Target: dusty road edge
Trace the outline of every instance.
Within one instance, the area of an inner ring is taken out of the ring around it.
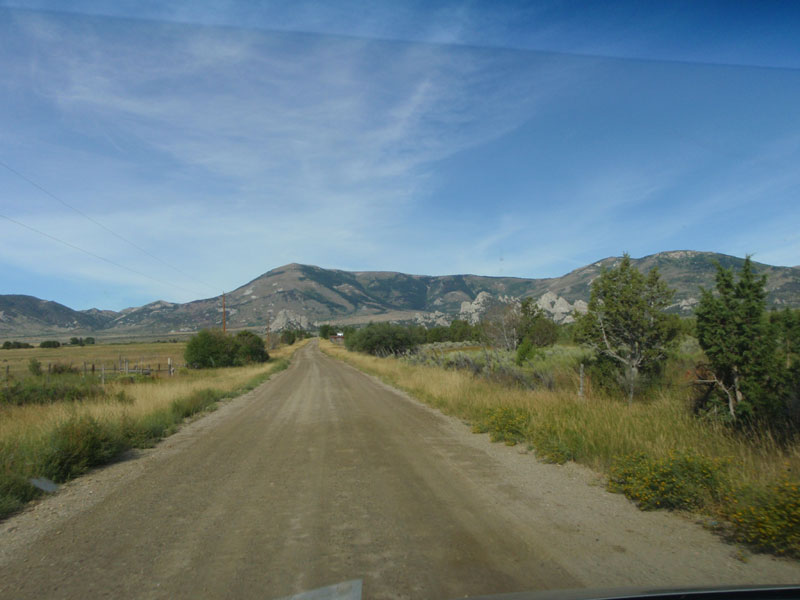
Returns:
[[[392,385],[379,376],[369,372],[319,347],[321,353],[348,368],[367,376],[382,388],[389,390],[426,410],[446,419],[454,426],[468,432],[477,444],[498,457],[517,459],[524,455],[537,462],[540,467],[573,480],[579,480],[587,486],[595,488],[612,497],[618,498],[641,515],[656,515],[690,525],[712,536],[721,545],[729,549],[730,556],[743,563],[748,563],[754,559],[800,567],[800,560],[752,550],[746,546],[727,539],[723,535],[703,525],[712,518],[707,515],[685,511],[643,511],[632,501],[621,494],[609,492],[606,487],[609,478],[605,474],[573,461],[562,464],[553,464],[540,459],[534,450],[529,450],[522,445],[512,446],[490,442],[488,434],[473,434],[469,423],[461,418],[448,414],[416,397],[406,390]]]

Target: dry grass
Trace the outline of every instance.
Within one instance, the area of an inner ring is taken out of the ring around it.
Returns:
[[[240,367],[186,371],[177,376],[161,378],[151,381],[129,384],[114,382],[107,384],[109,398],[94,402],[17,405],[0,408],[0,446],[7,446],[15,442],[46,435],[58,424],[72,417],[87,415],[103,421],[115,421],[125,417],[138,418],[168,406],[174,399],[188,395],[199,390],[211,388],[225,392],[236,390],[260,375],[271,372],[281,359],[288,358],[297,348],[301,347],[303,343],[290,346],[284,346],[271,351],[271,359],[269,363]],[[120,402],[113,397],[119,392],[124,393],[126,401]],[[176,344],[137,344],[134,346],[172,346]]]
[[[101,365],[105,365],[107,371],[112,372],[115,365],[123,364],[127,360],[130,368],[139,364],[155,369],[160,364],[162,369],[166,370],[168,359],[171,358],[174,366],[182,366],[185,362],[183,357],[186,342],[167,342],[163,343],[144,343],[98,344],[82,346],[63,346],[59,348],[0,349],[0,379],[4,380],[7,368],[11,377],[20,378],[28,375],[28,365],[31,358],[39,360],[46,372],[49,364],[69,364],[82,369],[85,362],[90,369],[93,363],[99,372]]]

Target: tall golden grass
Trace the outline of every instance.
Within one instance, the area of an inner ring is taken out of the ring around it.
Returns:
[[[286,359],[304,343],[291,346],[284,346],[271,351],[271,359],[268,363],[238,367],[186,371],[177,376],[130,384],[126,384],[116,381],[106,384],[108,398],[92,402],[44,404],[0,407],[0,447],[12,445],[17,442],[46,435],[60,423],[70,418],[86,415],[104,421],[115,421],[125,417],[138,418],[166,407],[175,399],[203,389],[211,388],[224,392],[230,392],[241,387],[258,376],[270,373],[282,359]],[[115,399],[117,393],[123,393],[126,401],[122,402]],[[152,344],[158,346],[165,344]]]

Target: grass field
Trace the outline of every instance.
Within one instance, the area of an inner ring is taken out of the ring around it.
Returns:
[[[697,418],[689,411],[687,386],[670,386],[629,407],[625,400],[592,394],[590,385],[584,398],[579,398],[574,384],[554,389],[526,390],[479,378],[468,371],[447,369],[390,358],[385,359],[348,351],[329,342],[320,341],[321,350],[404,390],[434,407],[469,422],[476,433],[488,432],[494,441],[528,444],[542,460],[559,463],[571,460],[608,475],[611,490],[624,492],[643,508],[684,508],[710,515],[728,536],[775,553],[800,556],[800,496],[797,477],[800,472],[800,443],[781,446],[767,435],[737,435],[724,426]]]
[[[110,461],[126,449],[151,446],[165,436],[175,431],[184,418],[213,407],[218,400],[238,395],[252,389],[278,371],[286,367],[291,356],[304,342],[271,350],[271,360],[263,364],[220,369],[186,370],[177,376],[154,379],[133,383],[107,382],[103,397],[85,401],[0,407],[0,518],[17,510],[39,493],[28,481],[33,477],[44,477],[57,481],[66,481],[97,465]],[[88,356],[101,357],[104,350],[99,346],[72,355],[83,359]],[[136,344],[138,350],[161,344]]]
[[[154,370],[160,366],[163,375],[166,371],[168,361],[171,357],[174,366],[178,367],[184,364],[183,353],[187,342],[98,344],[81,346],[63,346],[58,348],[0,349],[0,381],[4,381],[7,371],[14,379],[28,376],[28,365],[31,358],[35,358],[42,363],[43,369],[47,371],[48,364],[66,364],[82,369],[85,362],[90,370],[93,363],[98,373],[104,364],[107,371],[112,374],[115,368],[124,368],[126,359],[130,369],[141,364]]]

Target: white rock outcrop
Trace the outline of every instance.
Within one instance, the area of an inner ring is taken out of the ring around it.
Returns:
[[[287,309],[280,309],[271,322],[271,331],[276,332],[286,329],[309,329],[309,322],[308,317]]]
[[[459,314],[459,318],[465,320],[471,324],[475,324],[479,322],[484,313],[489,309],[494,302],[492,295],[487,292],[481,291],[472,302],[467,301],[462,302]]]
[[[576,300],[575,303],[571,303],[564,298],[557,295],[553,291],[548,291],[539,298],[537,305],[543,310],[548,313],[555,322],[560,324],[565,323],[570,323],[574,321],[573,312],[585,313],[589,305],[584,300]]]

